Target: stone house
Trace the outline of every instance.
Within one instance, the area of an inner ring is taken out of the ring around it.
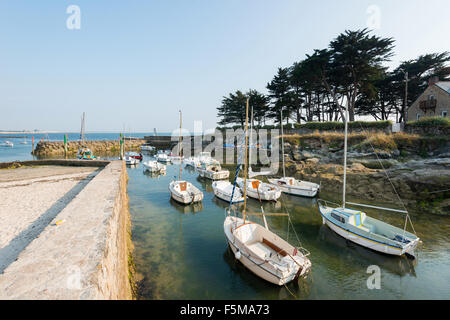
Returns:
[[[424,117],[432,117],[436,116],[447,117],[449,116],[450,102],[450,81],[430,81],[428,88],[424,92],[413,104],[409,107],[407,117],[409,121],[414,121]]]

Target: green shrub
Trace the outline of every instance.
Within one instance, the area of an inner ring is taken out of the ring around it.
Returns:
[[[408,121],[407,126],[426,127],[449,127],[450,125],[450,119],[441,117],[427,117],[414,121],[409,122]]]
[[[303,128],[312,130],[329,131],[333,130],[338,131],[344,130],[344,122],[339,122],[334,121],[332,122],[310,122],[303,124],[299,124],[297,123],[293,126],[298,129],[302,129]],[[392,125],[392,121],[356,121],[354,122],[349,122],[347,126],[351,129],[362,129],[360,128],[366,129],[370,128],[385,129]]]

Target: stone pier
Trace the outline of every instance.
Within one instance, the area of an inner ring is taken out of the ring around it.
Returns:
[[[130,235],[130,220],[128,208],[127,181],[127,172],[123,161],[75,161],[76,167],[71,165],[72,161],[57,161],[35,162],[32,167],[28,162],[17,168],[0,170],[0,244],[0,299],[132,299],[132,286],[129,267],[132,247]],[[85,162],[89,167],[81,166]]]

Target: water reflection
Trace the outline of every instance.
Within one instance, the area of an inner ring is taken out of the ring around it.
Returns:
[[[180,213],[186,214],[191,213],[195,214],[203,210],[203,204],[204,203],[200,202],[193,203],[189,205],[184,205],[179,203],[171,198],[170,199],[170,205],[174,208]]]
[[[168,185],[174,176],[178,177],[179,166],[167,166],[167,175],[154,177],[143,173],[143,169],[128,168],[129,179],[128,186],[133,227],[132,235],[135,246],[135,259],[137,271],[141,275],[140,298],[157,299],[295,299],[348,299],[421,299],[444,298],[450,296],[450,289],[444,280],[450,276],[448,265],[450,258],[448,243],[450,239],[450,218],[432,216],[421,213],[412,216],[418,234],[424,241],[424,249],[420,248],[419,260],[413,261],[404,258],[387,256],[346,241],[323,224],[317,206],[317,199],[312,199],[283,195],[281,201],[274,203],[263,203],[264,212],[289,212],[292,223],[288,228],[288,218],[271,216],[267,217],[269,228],[295,245],[297,234],[302,244],[311,253],[312,271],[308,278],[289,284],[287,288],[275,286],[257,277],[237,261],[229,250],[223,232],[224,209],[228,208],[228,203],[215,197],[209,180],[198,179],[194,168],[183,168],[182,178],[194,184],[204,192],[203,203],[192,206],[181,205],[171,200]],[[382,271],[382,290],[368,290],[366,284],[368,276],[367,267],[371,265],[379,265]],[[368,209],[366,214],[397,226],[403,226],[405,216]],[[260,211],[260,203],[253,199],[248,199],[248,211]],[[340,194],[326,194],[322,192],[320,196],[326,200],[339,201]],[[251,216],[252,221],[263,223],[259,217]]]
[[[381,269],[390,271],[390,272],[400,276],[411,275],[416,277],[415,268],[417,264],[417,260],[413,260],[403,257],[392,256],[377,252],[366,248],[345,239],[337,234],[324,224],[319,228],[319,233],[317,239],[318,243],[322,242],[326,242],[326,245],[322,246],[323,249],[331,254],[339,251],[340,256],[352,263],[355,263],[355,260],[359,260],[358,264],[370,264],[379,266]]]

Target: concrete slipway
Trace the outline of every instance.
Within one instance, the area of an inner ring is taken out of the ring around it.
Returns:
[[[123,161],[96,161],[51,160],[20,163],[26,167],[0,170],[0,299],[131,299],[132,295],[128,268],[131,246],[127,188],[127,172]]]

